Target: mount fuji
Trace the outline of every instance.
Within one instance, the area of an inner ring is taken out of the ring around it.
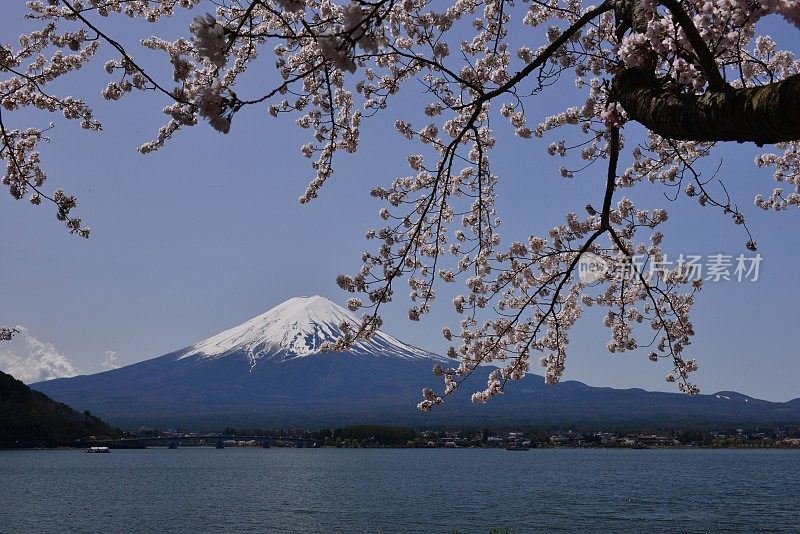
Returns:
[[[439,384],[432,372],[433,363],[447,359],[403,342],[379,330],[368,340],[361,340],[344,352],[322,351],[321,346],[327,342],[335,342],[342,333],[339,325],[344,321],[356,326],[361,321],[346,309],[321,296],[292,298],[262,314],[223,332],[166,355],[106,372],[38,383],[32,387],[60,400],[69,399],[78,407],[108,416],[117,424],[184,424],[241,422],[287,424],[348,420],[388,420],[399,411],[415,417],[423,386]]]
[[[198,357],[205,359],[224,357],[239,353],[247,355],[252,367],[264,361],[284,362],[293,359],[323,354],[321,347],[323,343],[334,342],[343,335],[339,325],[345,322],[356,327],[361,321],[352,314],[323,296],[293,298],[244,323],[198,343],[185,350],[179,359]],[[359,341],[348,352],[354,356],[392,357],[414,361],[436,359],[440,357],[402,342],[379,330],[371,339]]]
[[[541,376],[531,375],[507,388],[507,392],[484,405],[470,405],[469,392],[482,386],[475,380],[431,413],[424,414],[415,409],[423,387],[441,385],[431,372],[434,363],[452,361],[408,344],[379,330],[370,340],[360,341],[346,352],[321,351],[323,343],[339,339],[341,322],[359,323],[353,314],[322,296],[293,298],[242,324],[180,350],[156,358],[106,372],[36,383],[31,387],[80,410],[88,410],[117,426],[134,427],[141,425],[176,426],[211,429],[226,425],[261,427],[272,426],[300,426],[317,427],[356,423],[493,425],[512,424],[617,423],[621,424],[772,423],[800,421],[800,398],[786,403],[773,403],[730,392],[688,397],[680,394],[592,387],[576,381],[566,381],[555,387],[545,385]]]

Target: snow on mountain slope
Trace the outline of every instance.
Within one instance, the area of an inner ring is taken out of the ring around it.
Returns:
[[[351,325],[358,325],[360,320],[347,310],[323,296],[293,298],[246,322],[198,343],[186,349],[180,358],[195,356],[214,358],[237,352],[245,352],[253,363],[262,358],[284,360],[318,354],[323,343],[337,340],[342,333],[338,325],[347,320]],[[425,359],[440,359],[441,357],[402,342],[379,330],[370,340],[359,341],[347,353],[358,355],[391,356],[410,360]]]

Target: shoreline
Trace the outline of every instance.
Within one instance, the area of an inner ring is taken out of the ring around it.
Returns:
[[[285,449],[337,449],[370,450],[380,449],[389,450],[493,450],[511,452],[528,452],[538,450],[628,450],[632,451],[647,450],[767,450],[800,451],[800,447],[794,446],[689,446],[644,446],[638,447],[622,446],[618,447],[548,446],[532,446],[524,450],[510,451],[503,447],[448,447],[440,446],[436,447],[420,446],[411,447],[405,446],[341,447],[332,446],[310,447],[293,447],[273,446],[266,448]],[[81,447],[60,446],[58,447],[38,447],[0,448],[0,452],[17,451],[85,451],[87,447]],[[157,445],[144,447],[129,446],[119,447],[109,446],[111,451],[124,450],[147,450],[154,449],[158,450],[171,449],[166,445]],[[179,445],[177,449],[218,449],[213,445]],[[260,446],[226,446],[225,449],[264,449]]]

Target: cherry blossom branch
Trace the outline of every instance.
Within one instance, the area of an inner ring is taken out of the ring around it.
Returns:
[[[720,91],[726,86],[725,82],[717,67],[714,57],[694,23],[683,8],[678,0],[660,0],[663,5],[667,8],[686,34],[693,48],[702,68],[703,72],[709,80],[709,90],[714,91]]]
[[[563,32],[553,41],[531,62],[499,87],[486,93],[482,93],[476,102],[462,105],[454,109],[458,109],[479,103],[488,101],[508,91],[524,79],[540,66],[544,65],[547,60],[566,43],[582,28],[593,19],[602,14],[613,9],[612,3],[604,2],[599,6],[588,11]]]
[[[29,178],[28,174],[19,161],[15,152],[15,144],[4,123],[2,107],[0,105],[0,134],[3,140],[3,146],[8,155],[11,165],[15,169],[18,179],[22,180],[26,186],[33,190],[34,194],[29,201],[34,204],[39,204],[43,198],[51,202],[58,208],[57,215],[58,220],[63,221],[72,234],[85,238],[89,237],[91,231],[87,228],[81,228],[81,219],[69,217],[70,210],[76,206],[75,196],[64,195],[62,190],[57,190],[55,194],[51,196],[41,191],[39,187]],[[6,178],[11,179],[10,172]]]
[[[192,104],[175,97],[174,93],[166,89],[157,82],[139,66],[127,52],[123,46],[118,42],[110,37],[91,22],[67,0],[60,0],[73,14],[79,20],[120,53],[124,59],[152,84],[155,88],[170,98],[183,104]]]

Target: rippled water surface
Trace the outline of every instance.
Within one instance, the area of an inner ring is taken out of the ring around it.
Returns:
[[[0,532],[443,532],[488,532],[490,528],[508,529],[517,533],[551,531],[791,531],[800,531],[800,451],[694,450],[599,450],[545,449],[511,452],[503,450],[280,449],[186,448],[176,449],[116,450],[108,454],[85,454],[81,451],[0,451]]]

